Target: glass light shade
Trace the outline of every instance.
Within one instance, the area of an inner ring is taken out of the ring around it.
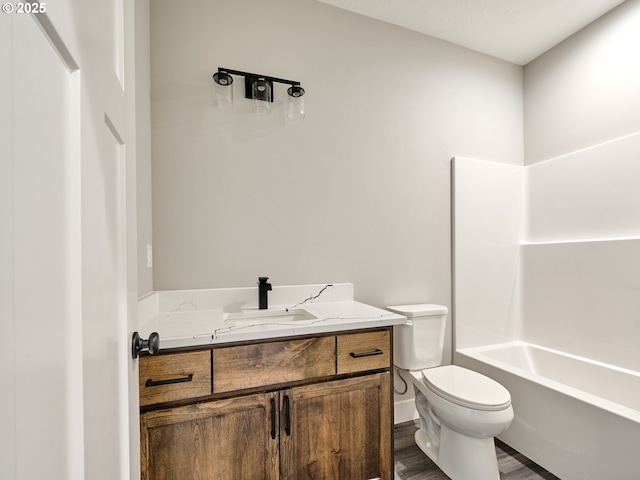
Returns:
[[[299,120],[304,118],[305,116],[304,98],[305,90],[300,86],[292,86],[287,90],[288,96],[288,111],[287,115],[289,119],[294,120]]]
[[[253,109],[254,113],[262,115],[271,113],[272,87],[272,83],[262,78],[258,78],[253,82],[252,89],[252,97],[254,100],[254,107]]]
[[[215,83],[214,90],[214,106],[218,108],[224,109],[233,107],[233,77],[225,72],[218,72],[213,75],[213,79]]]

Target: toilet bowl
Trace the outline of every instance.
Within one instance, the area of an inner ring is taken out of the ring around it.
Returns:
[[[500,480],[495,448],[494,437],[505,431],[513,419],[513,411],[509,391],[497,382],[483,375],[461,367],[451,365],[441,366],[447,308],[442,306],[427,304],[387,307],[392,311],[407,316],[412,323],[394,327],[394,361],[398,375],[409,385],[413,385],[416,407],[420,420],[420,427],[415,436],[416,444],[437,466],[453,480]]]
[[[399,374],[409,385],[413,385],[416,398],[416,406],[420,419],[420,429],[416,432],[415,441],[422,451],[451,478],[455,480],[498,480],[499,476],[494,437],[504,432],[513,420],[513,412],[508,391],[498,383],[475,372],[455,366],[444,366],[421,371],[398,370]],[[481,395],[476,395],[470,390],[461,395],[457,387],[461,387],[460,383],[445,384],[453,388],[446,390],[441,386],[437,391],[425,378],[434,375],[438,378],[442,372],[445,378],[459,379],[475,376],[473,384],[484,386]],[[490,400],[487,391],[495,392],[495,397]]]

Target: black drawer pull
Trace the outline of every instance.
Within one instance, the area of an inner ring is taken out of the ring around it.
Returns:
[[[165,380],[153,381],[152,379],[148,379],[145,384],[145,387],[150,387],[166,385],[174,384],[191,382],[193,378],[193,374],[189,374],[188,376],[184,377]]]
[[[376,350],[368,352],[358,353],[351,352],[350,355],[353,358],[358,358],[372,356],[378,355],[382,355],[384,353],[381,349],[376,349]]]
[[[270,402],[271,404],[271,438],[274,439],[276,438],[276,421],[277,415],[275,403],[275,398],[271,398]]]
[[[290,397],[287,395],[284,396],[285,412],[285,432],[287,436],[291,436],[291,410]]]

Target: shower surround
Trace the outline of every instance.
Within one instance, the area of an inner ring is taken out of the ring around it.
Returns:
[[[640,178],[640,134],[636,134],[527,167],[521,167],[457,157],[453,160],[454,206],[454,311],[455,344],[454,363],[480,371],[504,384],[512,393],[516,419],[501,439],[563,479],[640,478],[640,463],[632,450],[640,437],[640,335],[640,196],[637,185]]]

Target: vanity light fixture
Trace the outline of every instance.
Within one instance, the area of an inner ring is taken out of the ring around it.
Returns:
[[[300,82],[296,81],[219,67],[217,72],[212,76],[215,83],[215,96],[214,105],[218,108],[229,108],[233,106],[233,75],[245,77],[245,98],[254,99],[254,114],[268,114],[271,110],[271,104],[274,100],[273,91],[273,83],[279,83],[291,85],[287,91],[289,103],[287,116],[291,119],[301,119],[305,117],[304,104],[305,89],[301,87]]]

